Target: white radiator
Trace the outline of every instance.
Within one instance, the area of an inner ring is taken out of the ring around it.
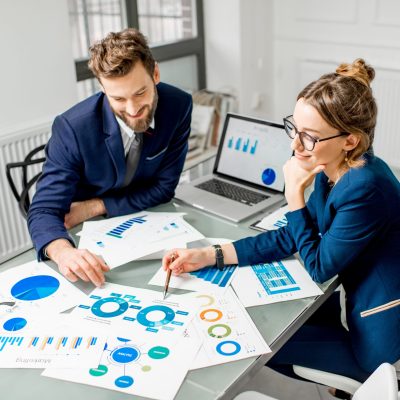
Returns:
[[[30,128],[8,133],[6,136],[0,137],[0,191],[1,195],[0,216],[0,263],[24,251],[32,246],[26,223],[20,213],[16,199],[13,196],[6,177],[6,171],[5,164],[12,162],[17,162],[22,161],[29,152],[42,144],[47,143],[50,133],[50,123],[46,123]],[[30,176],[41,171],[41,165],[35,165],[30,167]],[[14,171],[13,176],[17,176],[17,184],[20,180]]]

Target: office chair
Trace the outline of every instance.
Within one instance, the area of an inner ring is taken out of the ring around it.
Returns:
[[[398,400],[398,395],[397,377],[396,375],[395,368],[391,365],[387,363],[382,363],[371,375],[354,393],[352,400],[375,400],[379,399],[386,400]],[[234,400],[277,400],[269,396],[253,391],[247,391],[236,396]]]
[[[33,157],[44,150],[45,145],[41,145],[29,152],[23,161],[10,163],[6,164],[6,176],[12,192],[18,203],[19,209],[24,219],[26,219],[30,204],[30,199],[29,192],[40,176],[41,172],[37,173],[30,177],[30,166],[42,163],[45,161],[45,157],[35,158]],[[17,176],[13,177],[11,171],[14,169],[18,170]],[[21,192],[18,191],[17,187],[21,187]],[[18,179],[20,179],[20,185],[17,184]]]

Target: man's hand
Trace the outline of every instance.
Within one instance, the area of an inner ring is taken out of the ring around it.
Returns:
[[[95,286],[101,286],[105,281],[104,272],[109,271],[109,268],[101,257],[93,254],[87,250],[75,249],[68,240],[62,239],[57,239],[48,245],[46,250],[48,257],[58,265],[59,270],[66,278],[72,282],[76,282],[79,278],[87,282],[91,281]]]
[[[88,200],[79,202],[72,202],[69,213],[65,215],[64,222],[66,229],[70,229],[80,223],[96,216],[101,215],[106,213],[104,203],[101,199],[96,198]]]

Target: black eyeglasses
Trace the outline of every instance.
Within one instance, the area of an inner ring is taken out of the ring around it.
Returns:
[[[320,138],[316,138],[304,132],[299,131],[295,125],[293,119],[292,115],[283,119],[284,125],[285,130],[288,136],[293,140],[297,134],[302,145],[306,150],[311,151],[314,149],[316,143],[328,140],[342,136],[348,135],[348,133],[342,132],[336,135],[321,139]]]

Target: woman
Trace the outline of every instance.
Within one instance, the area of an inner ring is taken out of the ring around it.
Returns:
[[[348,330],[340,324],[340,305],[335,296],[313,316],[271,361],[268,365],[287,374],[294,373],[288,367],[295,364],[348,376],[362,382],[383,362],[394,363],[400,359],[400,184],[387,165],[373,154],[372,147],[377,110],[370,85],[375,73],[361,58],[350,64],[341,64],[334,73],[325,75],[302,90],[298,96],[293,115],[284,119],[286,132],[292,140],[294,155],[284,166],[286,197],[290,212],[287,213],[288,226],[221,246],[224,262],[241,266],[285,258],[298,251],[310,276],[317,282],[323,282],[338,274],[346,294],[346,311]],[[208,247],[193,250],[176,249],[167,253],[163,260],[164,269],[170,268],[174,274],[196,270],[216,263],[216,249]],[[304,191],[315,179],[315,188],[306,204]],[[175,261],[170,259],[172,254],[176,255]]]

